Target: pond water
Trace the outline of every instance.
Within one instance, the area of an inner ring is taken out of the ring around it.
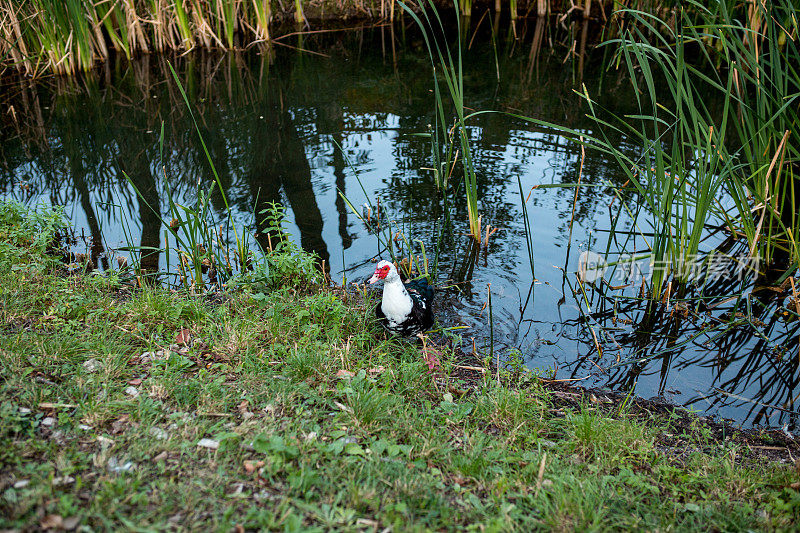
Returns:
[[[637,297],[641,282],[610,270],[604,291],[580,285],[575,275],[581,253],[589,249],[614,257],[646,248],[644,237],[630,233],[636,198],[615,193],[625,180],[615,163],[591,149],[582,156],[580,146],[551,130],[505,115],[485,115],[474,121],[470,133],[479,183],[479,210],[483,223],[499,228],[485,249],[470,250],[465,200],[460,192],[449,196],[453,226],[439,239],[446,207],[431,171],[430,143],[422,136],[434,120],[430,63],[422,38],[410,27],[387,27],[293,36],[269,51],[256,49],[236,54],[199,53],[170,58],[154,56],[106,65],[89,77],[6,84],[2,88],[3,131],[0,152],[0,195],[34,205],[44,202],[63,206],[83,239],[80,245],[102,265],[126,246],[160,247],[166,228],[148,205],[159,206],[167,220],[168,191],[181,203],[192,204],[198,187],[208,189],[214,179],[188,110],[166,62],[171,61],[181,81],[239,227],[253,229],[256,215],[272,200],[287,206],[288,232],[328,263],[334,281],[364,282],[380,252],[377,238],[352,212],[338,190],[355,206],[376,201],[409,238],[422,240],[430,256],[439,249],[438,281],[449,287],[438,302],[438,319],[444,327],[458,326],[466,349],[489,350],[487,291],[491,283],[495,349],[505,356],[518,352],[526,364],[556,378],[664,398],[669,402],[748,425],[797,427],[798,327],[781,313],[783,302],[747,291],[742,300],[726,302],[732,284],[708,284],[705,295],[714,298],[706,311],[685,317],[673,306],[648,315]],[[601,72],[598,61],[545,45],[566,35],[518,25],[516,40],[499,37],[493,49],[486,25],[474,40],[465,37],[464,84],[470,109],[506,111],[559,124],[593,135],[597,127],[573,91],[583,83],[599,102],[618,115],[635,113],[635,99],[623,74]],[[704,251],[723,248],[732,253],[739,246],[710,231]],[[520,184],[531,227],[533,270],[528,256]],[[224,204],[219,194],[212,196],[213,216],[224,223]],[[614,143],[635,155],[638,147],[621,136]],[[585,27],[575,26],[573,38],[586,40]],[[551,187],[579,181],[584,187]],[[164,266],[166,256],[150,256]]]

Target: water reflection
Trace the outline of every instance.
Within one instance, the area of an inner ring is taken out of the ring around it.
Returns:
[[[430,143],[419,135],[434,121],[428,57],[419,34],[385,27],[371,31],[300,36],[290,45],[316,52],[307,55],[288,48],[227,55],[199,54],[171,59],[195,115],[191,117],[165,58],[155,56],[127,64],[110,65],[95,77],[8,86],[3,90],[4,120],[0,149],[0,192],[27,202],[43,199],[67,207],[70,217],[87,235],[88,249],[95,263],[107,268],[110,255],[131,244],[148,250],[142,264],[153,271],[167,259],[159,253],[168,196],[189,205],[216,181],[204,150],[210,155],[238,227],[248,228],[255,242],[268,246],[264,211],[273,200],[288,207],[289,231],[330,266],[335,279],[359,280],[372,272],[368,261],[380,251],[374,236],[351,214],[339,191],[356,205],[379,200],[388,218],[433,251],[439,245],[440,276],[457,286],[439,311],[443,323],[466,325],[464,344],[486,345],[486,286],[491,282],[498,349],[517,347],[532,367],[559,368],[558,376],[591,377],[585,383],[605,384],[645,396],[666,395],[674,402],[752,423],[794,423],[789,415],[797,394],[797,327],[780,318],[781,300],[752,293],[748,323],[721,305],[708,317],[685,318],[643,311],[639,302],[588,291],[588,311],[572,275],[580,250],[606,248],[609,227],[628,228],[633,224],[614,201],[635,207],[634,195],[615,196],[611,189],[624,181],[614,162],[588,151],[582,166],[584,189],[539,187],[575,183],[581,164],[579,146],[550,130],[503,115],[483,115],[469,132],[479,181],[479,210],[485,223],[501,229],[482,250],[466,238],[466,206],[460,193],[445,202],[430,170]],[[488,19],[474,39],[468,34],[464,77],[468,104],[477,109],[500,109],[592,133],[594,125],[572,91],[578,81],[617,115],[635,114],[635,99],[615,74],[607,74],[600,92],[598,64],[586,59],[585,47],[596,31],[584,21],[559,34],[540,20],[518,21],[510,38],[490,47]],[[536,281],[530,268],[520,208],[519,177],[533,230]],[[722,302],[736,287],[708,284],[705,296]],[[574,38],[575,48],[552,53],[549,42]],[[211,199],[220,223],[224,222],[224,200],[218,192]],[[638,148],[623,137],[612,140],[635,159]],[[440,233],[447,215],[453,218],[454,230]],[[612,251],[626,238],[614,235]],[[636,286],[622,292],[635,297]],[[195,120],[206,146],[195,132]]]

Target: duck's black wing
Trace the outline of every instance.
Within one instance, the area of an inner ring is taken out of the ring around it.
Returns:
[[[398,324],[388,321],[382,310],[382,301],[377,304],[375,310],[376,315],[385,329],[394,334],[402,336],[410,336],[429,329],[433,324],[432,302],[434,294],[434,288],[424,280],[415,280],[404,285],[412,300],[412,308],[410,313],[404,321]]]
[[[407,291],[412,298],[413,304],[411,314],[409,318],[414,323],[419,328],[411,333],[415,333],[429,329],[433,324],[433,315],[432,306],[435,290],[433,286],[429,284],[425,278],[408,282],[405,286]]]

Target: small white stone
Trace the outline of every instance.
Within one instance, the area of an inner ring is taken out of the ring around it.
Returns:
[[[125,393],[133,398],[138,397],[139,393],[139,391],[135,386],[130,386],[125,389]]]
[[[20,407],[19,409],[19,413],[22,414],[29,414],[31,413],[31,409],[24,407]]]
[[[314,431],[311,432],[309,432],[305,437],[305,442],[310,442],[314,441],[318,437],[318,433]]]
[[[77,427],[80,429],[84,431],[89,431],[92,429],[91,426],[89,426],[85,424],[81,424]]]
[[[30,484],[30,480],[26,479],[15,482],[12,487],[15,489],[20,489],[25,487],[29,485]]]
[[[241,497],[244,489],[244,484],[242,483],[235,483],[237,484],[233,484],[232,489],[230,493],[226,494],[226,497],[230,498],[234,498]]]
[[[90,373],[94,373],[100,370],[102,366],[101,362],[94,358],[93,358],[84,362],[82,366],[86,372]]]
[[[121,463],[114,457],[110,457],[107,463],[107,468],[110,472],[119,474],[120,473],[128,472],[134,469],[135,465],[129,461]]]
[[[42,419],[41,424],[43,426],[50,427],[54,425],[56,420],[52,417],[44,417],[46,418]]]
[[[199,447],[215,450],[219,448],[219,442],[213,439],[203,438],[197,444],[198,448]]]
[[[75,481],[74,477],[70,476],[63,476],[61,477],[55,477],[52,482],[53,486],[63,486],[71,484]]]
[[[150,435],[159,440],[168,440],[169,436],[168,432],[161,428],[157,427],[152,427],[149,431]]]

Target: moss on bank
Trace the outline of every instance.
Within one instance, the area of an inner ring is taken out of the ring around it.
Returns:
[[[790,484],[799,480],[794,468],[747,460],[751,451],[730,443],[706,441],[701,433],[688,435],[685,455],[662,452],[657,442],[668,420],[634,418],[623,410],[600,411],[591,404],[575,409],[559,407],[553,396],[534,381],[523,389],[484,383],[462,396],[440,378],[450,370],[446,357],[440,375],[430,373],[416,344],[387,339],[373,324],[370,301],[325,286],[302,290],[287,286],[256,298],[245,287],[220,298],[177,293],[158,287],[133,290],[116,273],[65,275],[63,266],[46,252],[61,222],[57,213],[32,214],[13,204],[0,204],[0,424],[3,444],[0,450],[0,528],[192,529],[375,530],[581,530],[660,529],[695,530],[794,529],[800,500]]]

